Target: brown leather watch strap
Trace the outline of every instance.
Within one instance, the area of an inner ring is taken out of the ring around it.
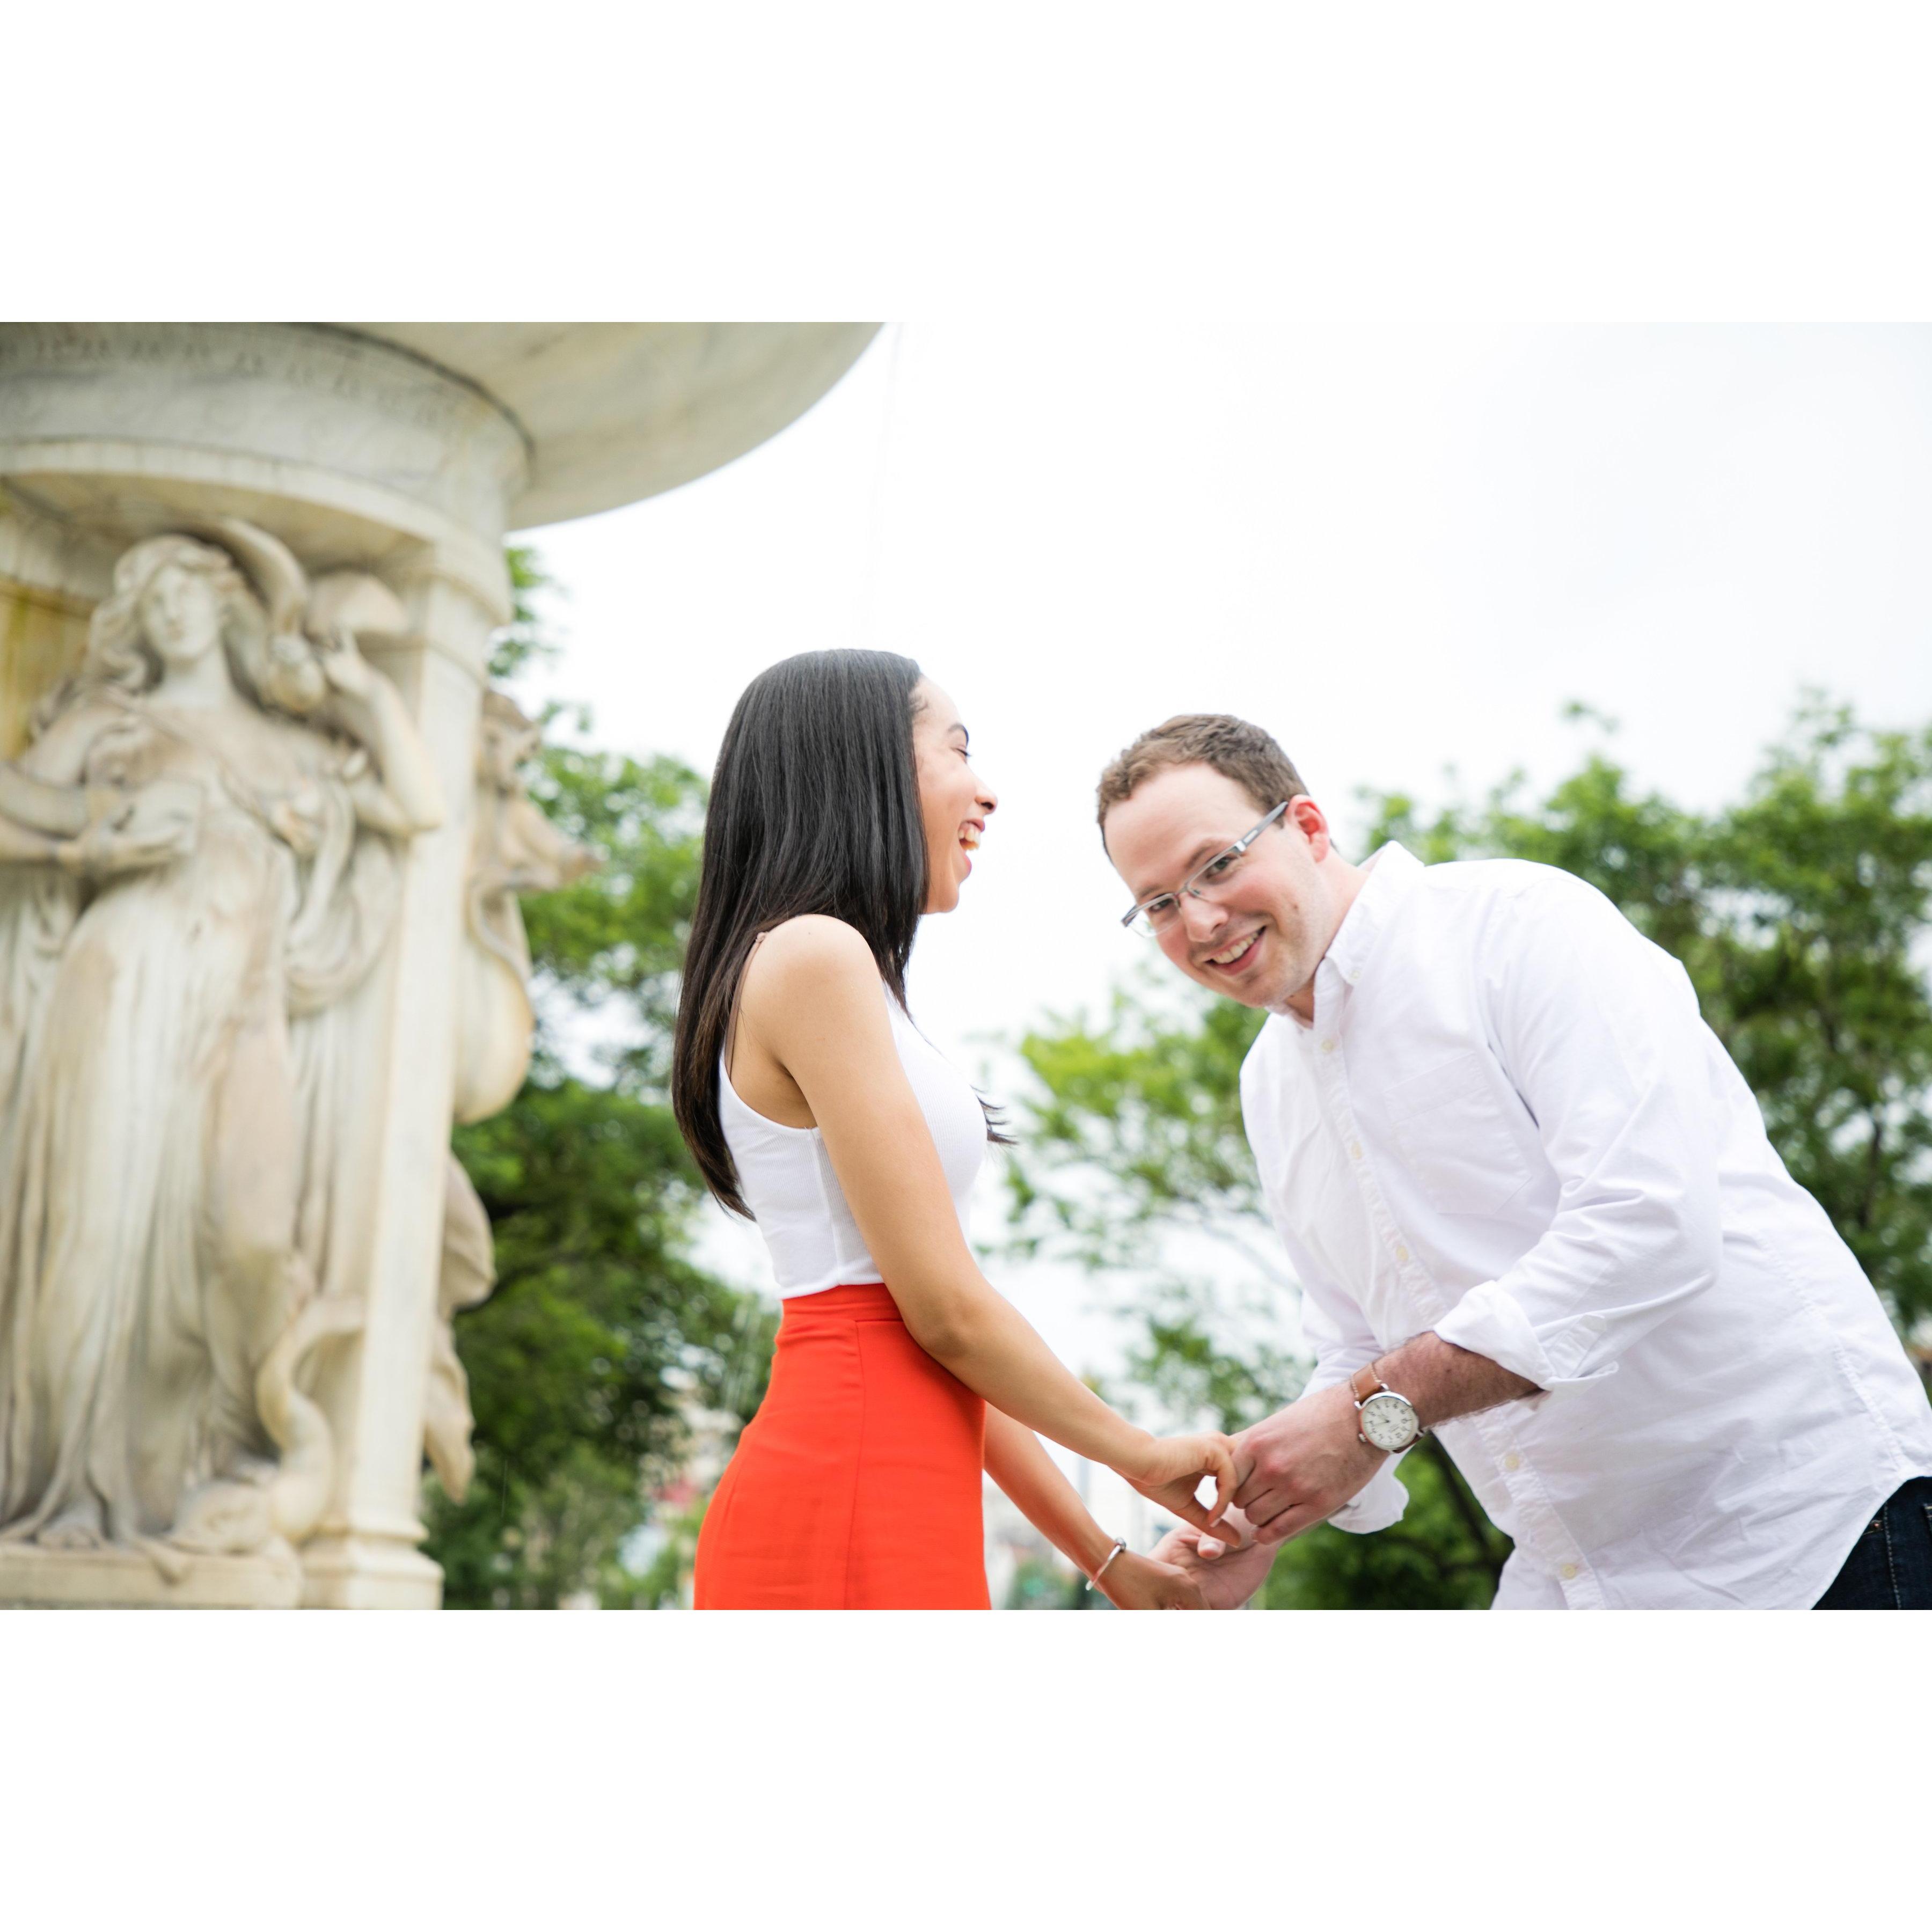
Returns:
[[[1387,1387],[1378,1373],[1376,1364],[1372,1363],[1360,1369],[1352,1379],[1349,1386],[1358,1406]]]

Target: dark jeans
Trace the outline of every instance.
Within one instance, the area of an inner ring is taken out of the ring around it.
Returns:
[[[1932,1478],[1920,1477],[1909,1481],[1894,1494],[1864,1532],[1832,1586],[1814,1607],[1820,1610],[1932,1609]]]

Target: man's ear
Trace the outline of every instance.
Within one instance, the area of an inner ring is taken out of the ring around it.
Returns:
[[[1332,840],[1326,818],[1318,803],[1305,794],[1292,800],[1286,815],[1310,841],[1312,857],[1317,865],[1322,862],[1332,850]]]

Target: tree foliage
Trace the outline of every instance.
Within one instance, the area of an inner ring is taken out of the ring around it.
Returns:
[[[505,561],[512,593],[512,619],[494,638],[488,668],[490,679],[500,682],[513,680],[531,664],[552,662],[560,655],[560,646],[547,632],[537,601],[544,594],[560,597],[566,593],[548,572],[533,548],[510,544],[505,548]]]
[[[1542,798],[1517,776],[1478,800],[1460,796],[1426,812],[1407,794],[1372,795],[1367,850],[1396,837],[1426,861],[1510,855],[1560,866],[1598,885],[1646,934],[1684,962],[1708,1019],[1758,1096],[1772,1138],[1795,1178],[1822,1202],[1904,1331],[1932,1319],[1932,997],[1925,970],[1932,926],[1932,734],[1875,731],[1814,695],[1736,803],[1701,813],[1640,788],[1602,744]],[[1171,1413],[1238,1428],[1294,1396],[1304,1371],[1274,1340],[1286,1265],[1267,1225],[1239,1118],[1238,1066],[1262,1016],[1147,973],[1117,994],[1103,1021],[1056,1017],[1019,1043],[1034,1084],[1010,1182],[1017,1246],[1138,1275],[1142,1337],[1130,1368]],[[1320,1528],[1286,1549],[1268,1586],[1270,1604],[1296,1607],[1478,1606],[1487,1601],[1508,1546],[1433,1443],[1402,1466],[1412,1504],[1401,1526],[1365,1538]]]

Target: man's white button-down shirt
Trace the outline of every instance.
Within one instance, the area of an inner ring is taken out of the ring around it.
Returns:
[[[1516,1544],[1497,1599],[1498,1607],[1807,1607],[1825,1592],[1877,1508],[1906,1480],[1932,1471],[1932,1408],[1870,1286],[1820,1206],[1792,1180],[1768,1140],[1754,1097],[1699,1012],[1688,975],[1593,888],[1560,870],[1514,860],[1423,866],[1400,844],[1382,849],[1315,977],[1313,1024],[1286,1013],[1269,1018],[1243,1066],[1243,1112],[1271,1214],[1303,1286],[1303,1328],[1318,1358],[1311,1388],[1329,1385],[1426,1330],[1534,1381],[1543,1394],[1441,1426],[1441,1438],[1492,1518]],[[1364,1532],[1398,1520],[1406,1499],[1390,1461],[1335,1522]]]

